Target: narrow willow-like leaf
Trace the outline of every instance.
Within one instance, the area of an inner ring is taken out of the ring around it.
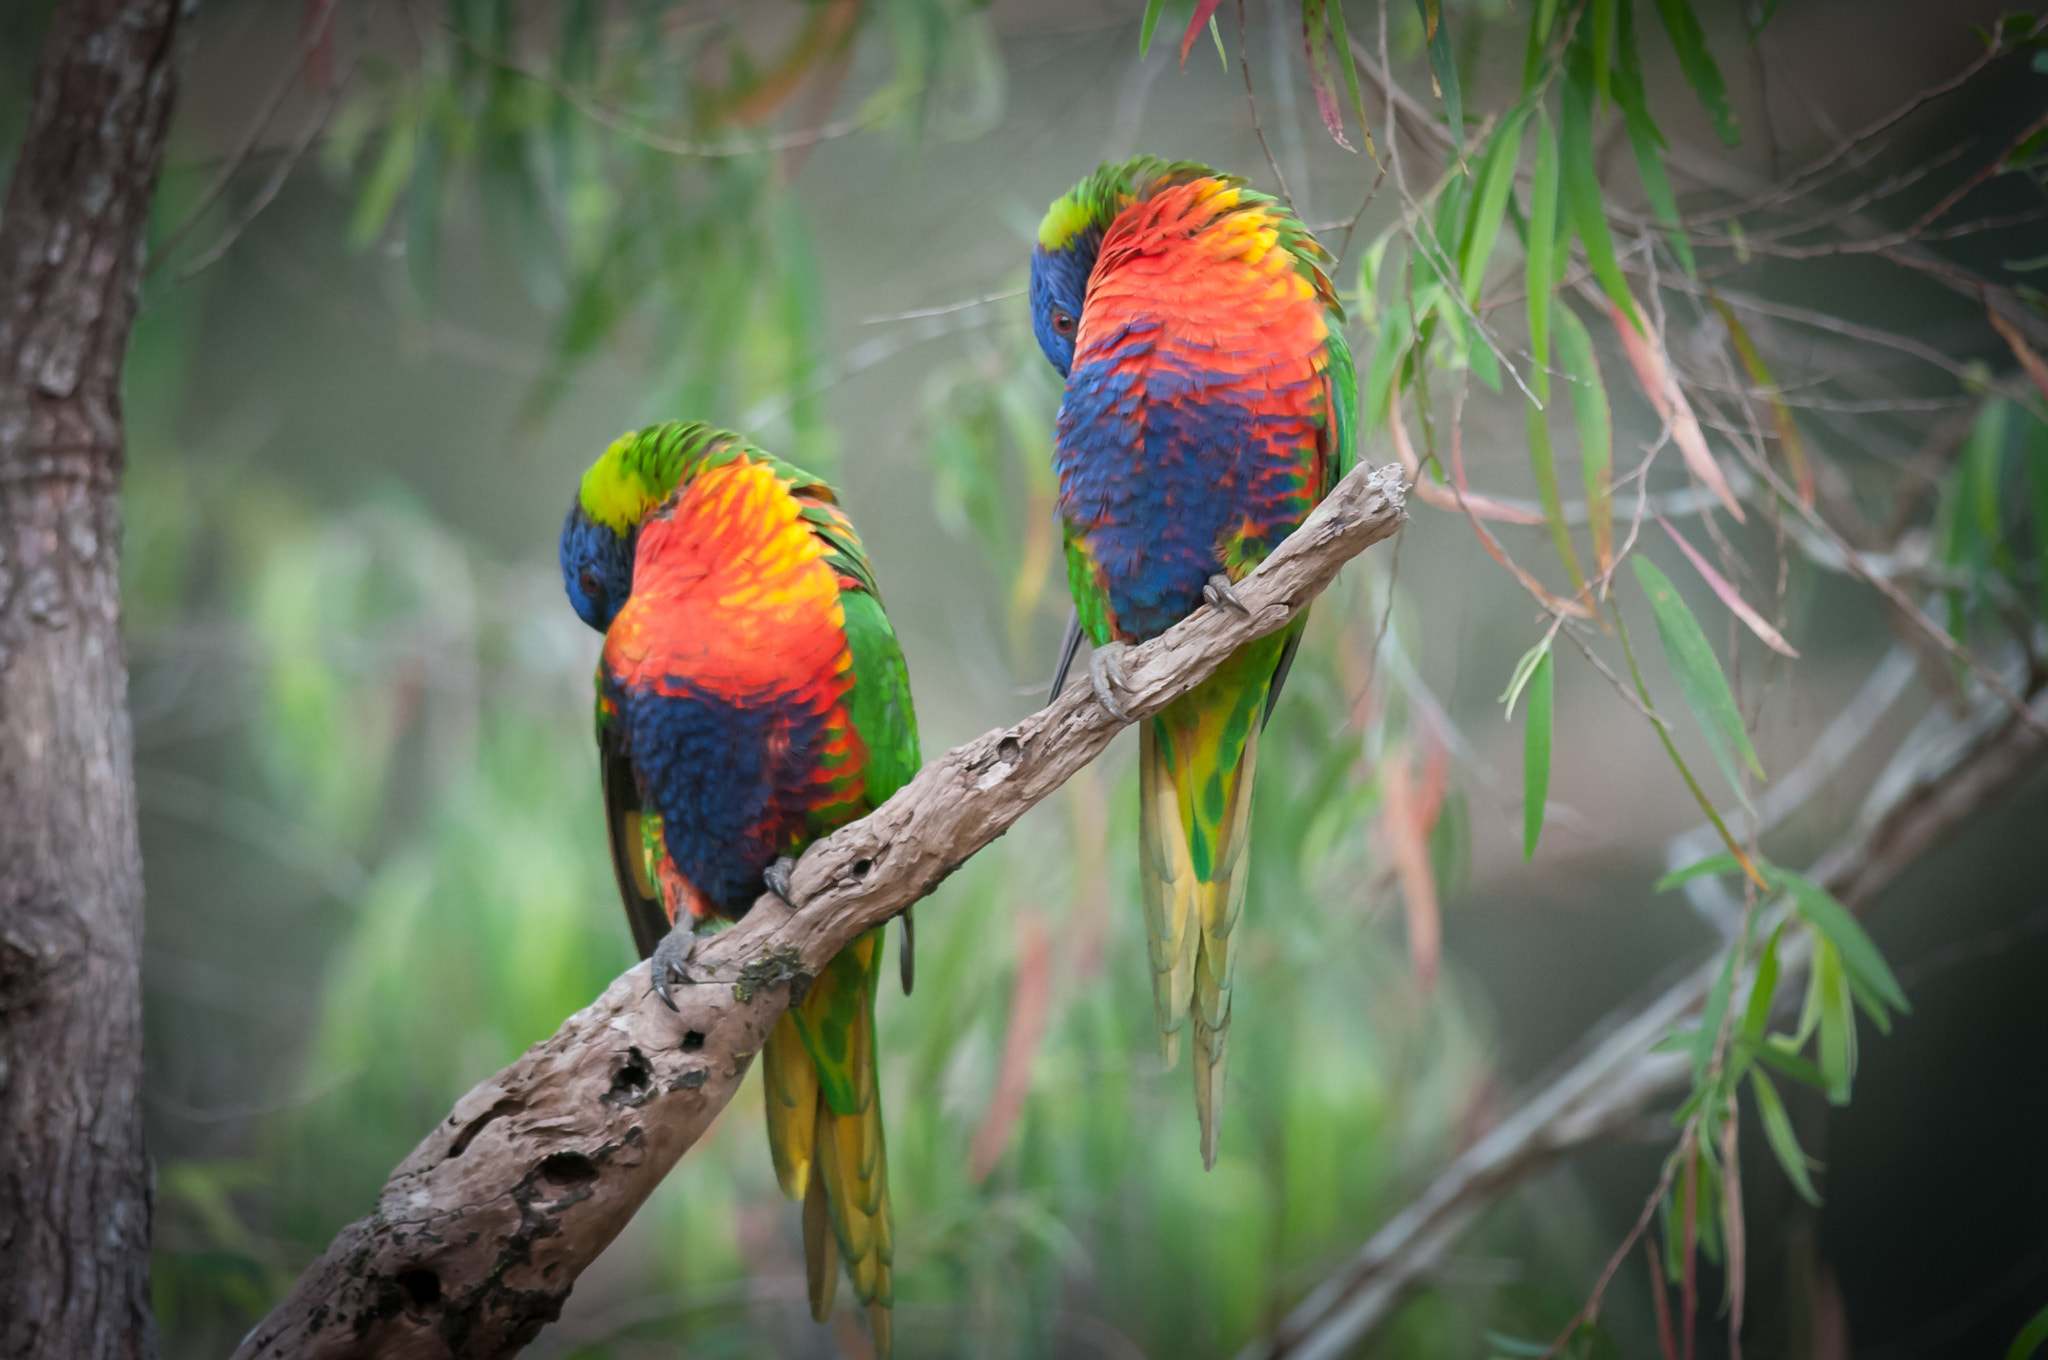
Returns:
[[[1356,61],[1353,56],[1345,20],[1342,0],[1330,0],[1327,11],[1336,59],[1344,74],[1347,88],[1368,152],[1377,164],[1379,159],[1370,131],[1362,96]]]
[[[1610,618],[1628,664],[1631,680],[1640,701],[1650,718],[1669,759],[1738,866],[1759,889],[1768,891],[1770,885],[1757,866],[1735,838],[1676,747],[1668,725],[1656,711],[1643,676],[1622,611],[1610,602]]]
[[[1558,138],[1563,196],[1595,277],[1616,306],[1639,330],[1643,329],[1633,298],[1620,270],[1602,202],[1596,166],[1591,113],[1591,91],[1583,53],[1573,62],[1562,87]]]
[[[1141,23],[1139,55],[1143,57],[1147,54],[1156,26],[1164,7],[1165,0],[1148,0]]]
[[[1737,793],[1742,789],[1730,751],[1759,778],[1765,777],[1745,729],[1735,700],[1713,651],[1697,621],[1665,574],[1653,563],[1639,555],[1632,558],[1637,579],[1649,599],[1665,653],[1687,703]]]
[[[1715,569],[1696,548],[1659,513],[1657,521],[1691,564],[1729,610],[1769,647],[1790,659],[1798,659],[1799,653],[1787,643],[1777,629],[1764,620],[1742,597],[1738,589]]]
[[[1740,1031],[1742,1036],[1753,1042],[1762,1043],[1769,1019],[1779,972],[1778,947],[1783,934],[1782,922],[1772,933],[1760,951]]]
[[[1551,270],[1558,216],[1559,170],[1556,143],[1547,113],[1539,105],[1526,252],[1527,300],[1531,354],[1539,393],[1547,397],[1552,288],[1555,277]]]
[[[1355,151],[1345,135],[1341,104],[1337,96],[1335,82],[1328,70],[1325,53],[1326,29],[1326,9],[1341,8],[1341,0],[1302,0],[1301,9],[1304,44],[1312,92],[1320,115],[1328,132],[1341,147]],[[1349,66],[1351,55],[1340,47],[1337,55],[1339,64]]]
[[[1791,892],[1796,912],[1838,951],[1843,964],[1852,976],[1866,984],[1894,1009],[1904,1014],[1911,1014],[1911,1006],[1880,951],[1853,915],[1820,885],[1799,874],[1778,868],[1772,872],[1773,879]]]
[[[1507,114],[1492,137],[1478,176],[1478,189],[1472,199],[1465,230],[1460,265],[1464,296],[1469,305],[1477,305],[1484,273],[1504,218],[1519,159],[1527,110],[1518,106]]]
[[[2003,400],[1993,399],[1985,403],[1972,427],[1965,454],[1969,470],[1970,508],[1987,555],[1999,545],[2003,538],[2000,508],[2003,458],[2010,404]]]
[[[1770,1146],[1798,1193],[1811,1204],[1818,1205],[1821,1201],[1811,1182],[1805,1154],[1799,1144],[1781,1100],[1773,1084],[1761,1069],[1752,1068],[1749,1074],[1758,1114]]]
[[[1662,893],[1698,878],[1738,873],[1742,871],[1742,866],[1732,853],[1723,852],[1712,855],[1686,866],[1667,872],[1656,881],[1653,891]],[[1765,862],[1761,865],[1767,872],[1770,866]]]
[[[2034,420],[2028,429],[2026,451],[2033,528],[2040,592],[2039,608],[2043,618],[2048,618],[2048,425]]]
[[[1856,1039],[1853,998],[1838,955],[1832,944],[1822,941],[1816,944],[1813,964],[1820,1000],[1818,1021],[1820,1068],[1826,1078],[1828,1099],[1834,1106],[1846,1105],[1850,1098],[1856,1061]]]
[[[1611,70],[1613,61],[1616,18],[1616,0],[1592,0],[1590,13],[1593,74],[1597,106],[1604,110],[1610,102]]]
[[[1689,239],[1681,227],[1675,198],[1662,157],[1667,144],[1649,112],[1640,79],[1634,72],[1620,72],[1615,79],[1615,97],[1622,110],[1624,123],[1647,199],[1657,219],[1667,227],[1667,239],[1687,275],[1697,277],[1696,263]]]
[[[1185,69],[1188,55],[1196,39],[1210,21],[1221,0],[1198,0],[1181,42],[1179,56],[1181,67]]]
[[[1732,991],[1737,948],[1731,946],[1725,951],[1721,967],[1704,1003],[1699,1030],[1692,1055],[1695,1085],[1704,1080],[1726,1015]]]
[[[1449,28],[1440,11],[1440,0],[1417,0],[1417,6],[1424,16],[1432,74],[1445,107],[1446,117],[1456,158],[1462,162],[1464,155],[1462,98],[1455,58],[1451,50]]]
[[[1816,490],[1813,472],[1800,431],[1791,409],[1780,393],[1773,374],[1740,318],[1722,299],[1715,297],[1711,301],[1727,327],[1733,344],[1751,382],[1765,391],[1772,414],[1774,428],[1802,501],[1809,506],[1814,504]]]
[[[1553,544],[1566,569],[1575,592],[1585,590],[1585,578],[1564,518],[1548,427],[1547,413],[1533,405],[1526,406],[1526,425],[1532,465],[1540,500]]]
[[[1550,650],[1552,638],[1546,637],[1527,650],[1518,661],[1513,670],[1507,687],[1497,701],[1506,704],[1505,720],[1512,721],[1514,708],[1522,692],[1530,680],[1537,665]]]
[[[1568,379],[1571,399],[1579,435],[1582,478],[1588,505],[1589,524],[1598,570],[1603,576],[1611,569],[1613,558],[1613,508],[1611,488],[1612,420],[1607,394],[1590,335],[1570,306],[1560,305],[1556,312],[1557,340],[1560,365]]]
[[[1677,52],[1685,78],[1698,96],[1724,145],[1732,147],[1740,143],[1740,134],[1718,65],[1707,48],[1705,38],[1689,0],[1657,0],[1657,8]]]
[[[1758,1062],[1769,1066],[1791,1079],[1819,1089],[1826,1087],[1826,1080],[1819,1068],[1790,1050],[1791,1039],[1786,1036],[1775,1036],[1752,1045],[1751,1056]]]
[[[348,237],[351,247],[362,249],[374,242],[384,231],[400,193],[413,173],[417,143],[417,117],[415,111],[402,105],[409,102],[401,98],[401,107],[394,110],[375,162],[360,191],[350,218]]]
[[[1553,655],[1546,645],[1529,679],[1529,704],[1525,727],[1524,800],[1524,862],[1532,859],[1544,822],[1552,749],[1553,697]]]
[[[1530,26],[1525,54],[1525,65],[1522,84],[1522,93],[1526,94],[1536,86],[1541,68],[1544,53],[1549,41],[1557,7],[1558,0],[1538,0]]]

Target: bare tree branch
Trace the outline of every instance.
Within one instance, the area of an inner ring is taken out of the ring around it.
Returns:
[[[474,1088],[394,1172],[371,1215],[347,1226],[236,1353],[236,1357],[482,1357],[514,1354],[556,1317],[574,1282],[729,1101],[777,1017],[850,939],[909,907],[1101,752],[1121,725],[1083,684],[1010,729],[992,731],[931,763],[875,813],[811,847],[793,873],[794,910],[768,895],[737,925],[699,942],[676,1012],[652,998],[644,962],[509,1067]],[[1400,470],[1360,468],[1341,481],[1304,524],[1236,589],[1248,613],[1206,608],[1125,656],[1122,707],[1144,717],[1193,688],[1239,645],[1280,629],[1328,585],[1346,560],[1394,532],[1405,516]]]
[[[1690,1056],[1653,1050],[1676,1025],[1700,1007],[1722,962],[1718,953],[1659,996],[1602,1026],[1606,1037],[1446,1168],[1420,1196],[1385,1223],[1346,1264],[1308,1295],[1270,1336],[1245,1347],[1238,1360],[1330,1360],[1348,1353],[1390,1315],[1407,1291],[1430,1275],[1453,1243],[1492,1203],[1561,1156],[1641,1120],[1651,1103],[1686,1086]],[[2009,715],[2003,700],[1985,695],[1967,718],[1946,722],[1947,739],[1923,742],[1879,785],[1880,799],[1858,819],[1855,829],[1808,872],[1853,910],[1863,910],[1906,868],[2048,761],[2048,743],[2030,723]],[[1789,943],[1780,949],[1779,1005],[1802,989],[1806,954]],[[2030,719],[2048,715],[2048,694],[2034,698]]]

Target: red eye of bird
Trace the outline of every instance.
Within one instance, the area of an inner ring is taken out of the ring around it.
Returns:
[[[587,569],[579,574],[579,585],[585,596],[594,599],[600,594],[600,588],[598,580],[593,572]]]
[[[1073,334],[1076,326],[1075,319],[1063,310],[1055,309],[1051,317],[1052,326],[1056,333],[1064,336]]]

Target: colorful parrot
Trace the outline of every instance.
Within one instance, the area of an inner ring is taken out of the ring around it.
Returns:
[[[860,541],[828,485],[730,434],[698,424],[665,423],[620,438],[586,471],[561,533],[560,558],[567,593],[579,616],[605,636],[598,677],[597,736],[614,871],[639,952],[655,957],[654,984],[664,999],[693,927],[714,917],[739,918],[767,887],[787,897],[790,859],[812,841],[874,809],[918,770],[919,748],[905,665]],[[828,1317],[842,1257],[884,1358],[892,1350],[892,1233],[875,1042],[874,1004],[885,939],[879,926],[853,940],[775,1026],[762,1052],[770,1148],[783,1192],[801,1202],[812,1316]],[[906,914],[903,984],[909,990],[910,931]]]
[[[1089,673],[1099,698],[1117,716],[1123,646],[1155,637],[1204,602],[1243,611],[1232,585],[1254,569],[1356,462],[1357,385],[1336,296],[1324,268],[1333,259],[1285,205],[1201,164],[1144,158],[1102,167],[1049,207],[1032,257],[1029,302],[1038,343],[1066,380],[1053,453],[1075,611],[1052,690],[1056,697],[1083,629],[1093,644]],[[1238,649],[1205,683],[1140,725],[1141,879],[1157,1015],[1168,1065],[1177,1060],[1183,1019],[1193,1031],[1193,1075],[1205,1166],[1214,1167],[1230,1008],[1231,938],[1249,880],[1245,853],[1258,739],[1301,639],[1306,613],[1284,630]]]

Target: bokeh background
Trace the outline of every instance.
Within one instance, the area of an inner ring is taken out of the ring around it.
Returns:
[[[1046,467],[1058,383],[1031,345],[1017,289],[1043,205],[1104,158],[1152,150],[1268,178],[1236,70],[1209,48],[1137,59],[1137,0],[877,0],[830,75],[775,66],[832,5],[373,3],[302,4],[208,0],[158,205],[158,248],[129,367],[124,593],[147,882],[148,1105],[159,1192],[154,1292],[168,1356],[224,1354],[460,1093],[555,1027],[633,960],[605,858],[588,716],[596,644],[561,599],[553,539],[579,469],[622,430],[674,416],[728,423],[837,481],[868,542],[909,661],[928,754],[1037,707],[1064,619]],[[1576,656],[1560,654],[1553,822],[1533,863],[1520,862],[1520,737],[1497,698],[1540,622],[1455,518],[1421,507],[1400,541],[1354,563],[1324,601],[1263,755],[1222,1161],[1202,1173],[1185,1073],[1159,1070],[1138,925],[1130,737],[921,906],[917,995],[881,1000],[902,1354],[913,1356],[1217,1356],[1261,1332],[1625,1000],[1700,958],[1716,937],[1680,896],[1649,891],[1697,814],[1648,729]],[[1852,1106],[1796,1098],[1801,1136],[1826,1165],[1824,1209],[1800,1208],[1766,1157],[1745,1169],[1760,1243],[1751,1307],[1810,1339],[1815,1309],[1847,1326],[1847,1355],[1992,1355],[2048,1294],[2043,790],[2037,786],[1920,866],[1875,913],[1873,931],[1909,985],[1916,1012],[1887,1039],[1868,1033]],[[594,1269],[536,1355],[864,1355],[856,1323],[814,1328],[805,1312],[797,1211],[776,1194],[752,1082]],[[1702,4],[1752,136],[1721,153],[1662,48],[1650,54],[1652,100],[1674,141],[1767,176],[1968,62],[1990,4],[1783,0],[1764,45],[1746,49],[1736,5]],[[1670,1133],[1664,1123],[1540,1177],[1496,1209],[1369,1349],[1400,1357],[1479,1356],[1563,1325],[1653,1185]],[[1799,664],[1747,675],[1766,768],[1788,769],[1894,642],[1877,599],[1795,560],[1784,593]],[[1266,134],[1304,216],[1336,244],[1372,169],[1323,133],[1302,70],[1295,4],[1249,0],[1244,34]],[[1868,265],[1758,266],[1753,291],[1862,317],[2003,370],[2011,361],[1966,302]],[[1436,987],[1417,986],[1399,889],[1376,818],[1390,761],[1443,798],[1430,840],[1446,944]],[[1886,149],[1904,165],[2037,114],[2048,80],[2019,63],[1911,122]],[[1500,3],[1451,4],[1471,107],[1502,103],[1526,16]],[[1527,495],[1519,412],[1506,400],[1468,411],[1467,456],[1479,485]],[[0,22],[0,155],[17,141],[45,5],[18,4]],[[1881,762],[1882,740],[1774,844],[1794,864],[1840,831]],[[1955,403],[1915,414],[1913,431],[1968,421],[1974,397],[1882,355],[1860,382]],[[1648,1293],[1632,1260],[1604,1316],[1624,1355],[1652,1353]],[[1410,91],[1429,90],[1416,7],[1390,6],[1391,47]],[[766,129],[826,128],[774,151],[690,156],[646,132],[722,150]],[[1392,221],[1387,200],[1366,209],[1337,276],[1352,291],[1360,250]],[[1880,726],[1895,743],[1938,698],[1916,682]],[[1957,249],[2038,256],[2039,225]],[[1654,419],[1619,394],[1622,447],[1654,437]],[[595,114],[655,110],[625,131]],[[1994,946],[1939,952],[2005,926]]]

